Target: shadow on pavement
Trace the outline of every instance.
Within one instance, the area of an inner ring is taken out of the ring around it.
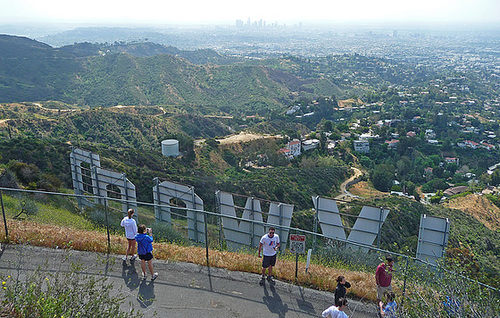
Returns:
[[[123,261],[122,266],[122,277],[124,280],[126,286],[132,291],[136,289],[139,285],[140,282],[138,274],[136,270],[135,264],[132,260],[129,266],[126,261]]]
[[[146,308],[152,305],[155,299],[154,288],[154,282],[150,281],[142,280],[139,286],[139,290],[137,299],[140,303],[141,307]]]
[[[288,311],[288,306],[287,304],[283,304],[282,300],[278,293],[276,291],[275,287],[271,284],[269,288],[272,294],[272,297],[269,293],[267,289],[265,283],[263,286],[265,295],[263,299],[264,304],[268,307],[269,311],[278,315],[278,317],[285,317],[285,315]]]
[[[305,312],[309,314],[314,315],[315,313],[314,305],[310,302],[309,302],[304,299],[303,288],[299,286],[299,290],[301,298],[297,298],[296,300],[299,308]]]

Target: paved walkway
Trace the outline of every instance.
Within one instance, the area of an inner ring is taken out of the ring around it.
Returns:
[[[60,250],[18,245],[2,245],[2,252],[0,256],[0,272],[14,276],[34,270],[40,266],[46,271],[66,271],[70,263],[83,264],[86,274],[97,275],[107,278],[117,292],[121,291],[126,296],[124,307],[128,308],[132,307],[143,313],[147,317],[219,317],[321,317],[321,312],[331,305],[333,295],[330,293],[318,291],[278,281],[275,286],[268,285],[259,286],[259,275],[240,272],[233,272],[222,269],[210,268],[188,263],[176,263],[160,260],[154,260],[154,267],[160,276],[153,282],[140,280],[140,261],[130,262],[123,262],[120,256],[77,251]],[[353,318],[376,317],[375,306],[350,300],[350,306],[346,313]]]

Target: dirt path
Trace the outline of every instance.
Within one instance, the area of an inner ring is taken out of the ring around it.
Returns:
[[[347,190],[347,185],[351,182],[360,177],[364,174],[363,173],[360,169],[354,167],[350,167],[354,172],[353,176],[346,180],[340,185],[341,193],[334,199],[347,200],[351,198],[357,198],[358,196],[352,194],[348,191]]]
[[[41,109],[48,111],[57,112],[73,112],[81,110],[79,109],[59,109],[47,108],[43,106],[39,103],[33,103],[33,104]]]

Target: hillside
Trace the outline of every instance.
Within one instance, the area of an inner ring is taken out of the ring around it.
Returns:
[[[451,209],[441,205],[426,205],[404,198],[387,196],[381,199],[377,199],[373,202],[378,206],[388,207],[391,211],[383,227],[381,241],[381,248],[400,252],[404,254],[415,255],[417,246],[420,217],[424,214],[447,218],[451,220],[450,234],[447,251],[447,256],[459,263],[470,276],[480,279],[494,286],[499,286],[500,260],[500,232],[490,229],[466,211]]]
[[[346,167],[333,167],[323,164],[306,169],[292,165],[277,154],[283,140],[272,138],[249,140],[243,142],[224,144],[201,143],[195,146],[193,138],[204,138],[215,142],[214,137],[229,135],[230,131],[239,129],[240,119],[208,117],[182,113],[167,113],[163,107],[118,107],[64,111],[48,108],[53,103],[41,104],[24,103],[20,104],[0,104],[0,118],[5,118],[0,127],[0,163],[16,169],[18,160],[24,164],[34,164],[39,170],[32,172],[28,182],[42,186],[41,174],[48,174],[67,187],[71,187],[68,156],[72,145],[99,153],[105,166],[113,170],[127,173],[127,177],[137,186],[139,199],[148,202],[152,201],[151,184],[154,176],[195,186],[199,195],[206,201],[209,206],[213,204],[213,195],[217,189],[274,200],[289,202],[301,209],[311,206],[310,193],[322,195],[333,195],[347,173]],[[173,137],[180,141],[180,150],[184,156],[177,159],[162,157],[160,142]],[[241,169],[245,162],[255,160],[258,154],[266,155],[274,169]],[[51,185],[42,185],[47,189]],[[319,177],[323,182],[317,183]]]
[[[175,53],[173,49],[160,50],[158,46],[133,44],[125,48],[121,46],[114,46],[109,53],[94,54],[101,49],[89,44],[76,44],[72,47],[56,49],[42,43],[25,38],[0,35],[0,102],[32,102],[54,100],[83,106],[152,105],[202,106],[207,113],[254,114],[266,115],[272,112],[281,111],[293,100],[301,96],[330,95],[339,89],[334,83],[328,80],[321,80],[321,85],[314,85],[319,79],[306,81],[280,70],[257,64],[244,64],[220,65],[210,64],[196,65],[181,57],[166,52]],[[204,50],[181,54],[193,61],[201,62],[220,59],[216,54]]]
[[[416,104],[405,104],[397,89],[386,87],[372,94],[355,96],[372,85],[376,87],[395,82],[409,85],[432,76],[433,72],[412,76],[404,75],[413,69],[411,63],[403,67],[390,61],[356,55],[329,56],[315,61],[288,56],[267,60],[250,60],[227,65],[222,63],[197,64],[194,60],[208,61],[214,52],[192,52],[189,60],[173,49],[146,43],[99,45],[85,43],[58,49],[24,38],[0,36],[0,101],[27,101],[0,104],[0,169],[6,173],[1,182],[7,186],[54,191],[71,187],[68,156],[72,145],[100,154],[103,167],[122,172],[137,186],[139,201],[152,202],[152,181],[155,177],[194,186],[208,210],[214,210],[214,191],[219,190],[293,204],[297,212],[292,225],[312,230],[311,195],[333,197],[337,195],[341,184],[349,175],[351,166],[360,164],[368,171],[367,180],[355,185],[350,192],[361,197],[360,202],[391,208],[381,239],[381,248],[408,255],[415,255],[420,215],[425,214],[451,218],[452,222],[448,255],[466,266],[467,272],[485,282],[498,285],[499,261],[498,211],[480,198],[467,201],[452,201],[450,207],[423,205],[414,201],[386,195],[397,179],[415,187],[445,189],[451,177],[454,183],[467,182],[467,178],[456,173],[458,169],[482,175],[482,169],[498,162],[498,152],[484,150],[454,149],[452,143],[473,135],[462,130],[470,127],[470,118],[463,118],[464,126],[458,126],[461,116],[439,115],[446,99],[438,94],[434,82],[415,90]],[[291,139],[318,138],[318,147],[290,160],[277,153]],[[179,139],[181,156],[177,158],[165,158],[161,153],[160,142],[168,138]],[[371,131],[382,138],[370,142],[370,152],[364,154],[353,151],[354,140]],[[452,112],[459,114],[483,109],[468,102],[474,96],[461,96]],[[437,145],[430,145],[426,138],[428,127],[448,138]],[[401,133],[400,144],[394,151],[389,150],[386,141]],[[458,157],[463,167],[444,163],[447,156]],[[490,135],[498,129],[492,124],[481,128]],[[353,215],[359,211],[358,207],[345,207],[345,212]],[[348,85],[358,86],[355,94],[347,94]],[[423,172],[428,167],[434,167],[433,176]],[[418,137],[403,137],[410,130]],[[373,185],[383,192],[365,189]],[[280,138],[262,138],[269,135]]]
[[[192,138],[182,131],[180,127],[198,127],[198,131],[209,136],[210,122],[217,127],[216,119],[186,115],[169,116],[157,109],[151,114],[142,114],[143,108],[120,108],[85,110],[67,112],[51,111],[32,105],[2,105],[0,114],[8,115],[11,119],[3,124],[10,128],[0,128],[0,165],[10,171],[6,186],[20,186],[49,190],[71,186],[68,156],[71,144],[98,153],[105,168],[126,173],[128,178],[138,187],[138,200],[148,202],[152,200],[151,186],[153,177],[157,177],[194,186],[198,195],[206,202],[206,210],[213,210],[213,196],[216,189],[264,199],[294,204],[297,212],[291,225],[312,230],[311,195],[333,197],[338,193],[341,182],[347,178],[349,170],[346,165],[338,166],[339,160],[328,156],[321,158],[312,154],[292,164],[276,155],[280,140],[274,138],[247,140],[219,144],[212,138],[195,146]],[[496,285],[499,271],[500,238],[498,233],[487,228],[476,219],[463,212],[438,206],[429,206],[405,199],[387,196],[381,199],[364,199],[362,203],[388,207],[392,211],[382,230],[381,248],[409,255],[415,255],[420,215],[425,214],[447,217],[452,220],[450,239],[451,251],[468,251],[471,256],[470,263],[481,265],[481,271],[473,275],[484,275],[484,281]],[[168,137],[179,138],[184,156],[177,159],[162,157],[158,141]],[[268,167],[263,169],[241,168],[240,163],[255,159],[257,154],[266,154],[270,161]],[[349,213],[357,213],[355,208],[345,211]]]
[[[495,205],[489,200],[480,195],[474,194],[468,194],[470,195],[450,199],[449,201],[445,202],[445,206],[452,209],[456,209],[464,212],[474,217],[483,224],[489,229],[494,231],[500,229],[500,208]]]
[[[208,49],[192,51],[182,50],[172,46],[167,46],[150,42],[132,42],[128,43],[120,42],[116,42],[112,44],[101,44],[85,42],[61,47],[60,50],[64,52],[72,54],[79,57],[83,57],[98,56],[108,54],[126,53],[135,56],[148,57],[163,54],[168,54],[183,58],[194,64],[207,64],[209,63],[222,65],[225,64],[230,64],[240,61],[237,59],[223,56],[213,50]]]

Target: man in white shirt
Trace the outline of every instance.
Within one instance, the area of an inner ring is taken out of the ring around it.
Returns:
[[[275,227],[270,227],[268,233],[262,236],[260,242],[258,250],[259,259],[263,253],[262,270],[262,277],[260,283],[262,286],[265,282],[265,272],[268,268],[268,274],[267,279],[269,283],[274,284],[274,281],[272,275],[272,270],[276,263],[276,257],[277,251],[280,245],[280,241],[279,236],[275,232]]]
[[[347,307],[347,299],[343,298],[339,298],[337,305],[333,305],[328,308],[322,312],[322,317],[327,318],[348,318],[347,314],[344,312]]]

